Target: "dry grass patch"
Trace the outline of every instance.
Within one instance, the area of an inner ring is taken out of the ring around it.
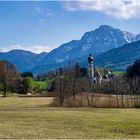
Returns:
[[[139,97],[135,96],[125,95],[116,95],[106,94],[92,93],[94,94],[88,93],[81,93],[83,94],[79,94],[75,96],[75,100],[74,101],[72,96],[67,98],[65,98],[63,105],[63,107],[84,107],[101,108],[134,108],[138,106],[136,106],[137,102],[137,98],[139,98],[138,100],[139,102],[139,106],[140,104],[140,95]],[[59,100],[60,100],[59,98],[55,98],[51,104],[49,105],[52,106],[57,107],[61,106]]]
[[[62,108],[56,107],[58,108],[47,107],[49,103],[53,100],[50,98],[16,98],[12,97],[10,98],[0,99],[0,138],[2,139],[6,138],[13,139],[42,139],[61,138],[72,139],[70,138],[76,139],[105,138],[140,138],[140,113],[139,109],[108,109],[76,108]]]
[[[46,97],[7,97],[5,98],[1,97],[0,100],[0,110],[7,109],[12,109],[16,108],[14,109],[21,108],[37,108],[41,106],[42,107],[46,107],[53,101],[53,97],[48,97],[50,98]]]

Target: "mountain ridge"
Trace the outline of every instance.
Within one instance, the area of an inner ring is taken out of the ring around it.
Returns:
[[[114,28],[108,25],[102,25],[93,31],[91,31],[85,32],[81,39],[77,40],[73,40],[68,42],[61,45],[57,48],[48,53],[44,52],[40,53],[41,54],[36,54],[29,51],[21,50],[14,50],[4,53],[0,53],[0,60],[5,59],[3,60],[7,60],[16,65],[17,69],[21,72],[27,71],[31,71],[36,73],[41,72],[43,72],[55,69],[59,66],[65,66],[69,61],[74,62],[72,63],[77,62],[84,61],[91,52],[94,57],[95,57],[112,49],[121,47],[122,46],[126,44],[140,40],[140,34],[136,35],[126,31],[121,31],[120,29]]]
[[[67,43],[62,44],[62,45],[54,50],[53,50],[44,58],[43,63],[49,64],[48,61],[53,61],[53,63],[55,63],[70,60],[68,59],[73,59],[81,57],[85,57],[90,53],[91,53],[95,56],[100,54],[113,48],[116,48],[128,43],[135,41],[136,41],[136,35],[133,34],[125,31],[125,33],[119,29],[114,28],[108,25],[101,25],[101,26],[93,31],[89,31],[85,33],[84,34],[81,38],[80,40],[73,40]],[[127,37],[126,35],[127,32]]]
[[[97,66],[105,67],[109,67],[113,69],[120,70],[124,70],[137,59],[140,57],[140,41],[136,41],[128,44],[126,44],[118,48],[115,48],[108,51],[99,55],[96,57],[95,58],[95,63],[93,63]]]

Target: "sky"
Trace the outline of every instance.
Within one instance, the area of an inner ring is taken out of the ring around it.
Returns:
[[[106,24],[122,30],[128,31],[136,34],[140,33],[140,0],[88,0],[74,1],[68,0],[70,1],[0,1],[0,52],[5,52],[14,49],[21,49],[38,53],[44,52],[48,52],[60,46],[61,44],[66,43],[72,40],[76,40],[81,38],[85,32],[94,30],[100,26]]]

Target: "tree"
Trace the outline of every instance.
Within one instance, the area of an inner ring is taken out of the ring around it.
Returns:
[[[59,68],[58,71],[58,72],[60,76],[63,75],[63,68]]]
[[[139,97],[140,95],[140,57],[139,59],[135,61],[133,65],[130,65],[127,69],[126,75],[127,81],[129,85],[130,89],[130,93],[134,96],[134,103],[135,107],[139,107],[140,105]],[[137,98],[135,97],[136,95],[137,97]]]
[[[56,90],[58,94],[59,100],[60,105],[63,106],[64,101],[66,98],[67,103],[69,98],[69,97],[73,97],[73,100],[75,100],[75,95],[79,93],[80,88],[79,83],[80,85],[80,69],[79,64],[76,64],[73,68],[69,69],[64,69],[63,74],[62,76],[58,76],[55,81],[56,85]]]
[[[23,84],[24,90],[24,94],[27,94],[28,91],[32,89],[33,83],[33,81],[31,77],[27,77],[23,79]]]
[[[67,83],[66,78],[64,78],[60,77],[56,79],[56,90],[59,98],[59,102],[62,107],[64,103],[64,99],[65,99],[67,95],[66,88],[67,90],[67,85],[68,81]]]
[[[133,65],[130,65],[127,69],[126,75],[128,78],[132,78],[136,76],[140,77],[140,57],[139,59],[135,61]]]
[[[79,63],[76,63],[74,67],[74,76],[75,78],[79,78],[81,75],[81,71]]]
[[[21,81],[22,79],[20,76],[20,75],[17,71],[14,65],[7,61],[0,61],[0,78],[1,88],[3,92],[3,97],[5,97],[7,92],[7,90],[11,90],[11,88],[12,86],[14,91],[15,90],[17,85],[17,83],[16,85],[17,81]]]
[[[21,74],[21,75],[23,78],[28,77],[32,77],[33,79],[33,73],[31,72],[24,72],[22,73]]]

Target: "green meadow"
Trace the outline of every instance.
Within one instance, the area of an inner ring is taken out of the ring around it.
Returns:
[[[112,74],[117,75],[123,75],[127,72],[123,71],[113,71]]]
[[[45,81],[33,81],[33,87],[38,87],[43,90],[44,90],[49,86],[49,82]]]

